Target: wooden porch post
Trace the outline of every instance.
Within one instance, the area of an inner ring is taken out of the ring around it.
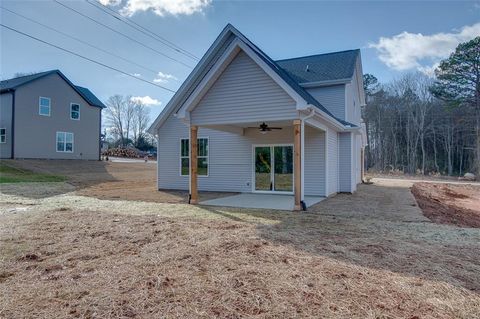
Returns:
[[[197,139],[198,127],[196,126],[191,126],[190,129],[190,204],[197,204],[198,202],[197,176],[198,170],[197,158],[198,150],[198,143]]]
[[[301,204],[301,120],[293,120],[294,134],[294,210],[299,211],[302,209]]]

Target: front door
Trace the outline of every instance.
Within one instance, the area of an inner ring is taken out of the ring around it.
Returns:
[[[290,193],[293,192],[293,145],[269,145],[267,146],[255,146],[254,163],[255,187],[255,191],[282,192]]]

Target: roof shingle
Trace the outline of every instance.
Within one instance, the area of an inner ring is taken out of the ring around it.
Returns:
[[[287,59],[274,61],[284,70],[298,83],[320,82],[325,81],[332,81],[351,78],[355,69],[355,65],[359,52],[359,49],[352,50],[337,52],[316,55]]]

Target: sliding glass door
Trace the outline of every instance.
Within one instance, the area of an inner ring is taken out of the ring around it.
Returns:
[[[288,192],[293,192],[293,146],[289,145],[273,145],[269,146],[257,146],[253,149],[255,150],[254,159],[255,191]]]

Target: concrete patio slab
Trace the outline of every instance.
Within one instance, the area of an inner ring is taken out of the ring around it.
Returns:
[[[232,207],[247,208],[273,209],[278,210],[293,210],[294,204],[294,199],[293,195],[273,194],[263,194],[245,193],[226,197],[208,200],[199,203],[203,205]],[[325,199],[325,197],[317,196],[305,196],[305,202],[308,208],[309,207]]]

